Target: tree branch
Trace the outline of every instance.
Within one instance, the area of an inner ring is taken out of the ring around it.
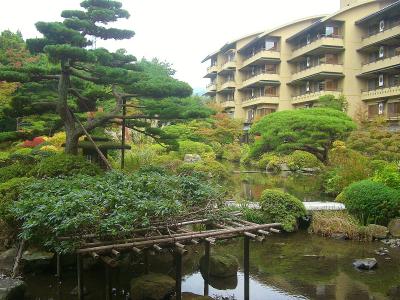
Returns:
[[[73,88],[69,88],[68,91],[75,96],[81,100],[86,102],[90,102],[90,100],[86,97],[80,94],[78,90]]]
[[[71,75],[79,78],[83,80],[94,82],[98,81],[99,79],[99,78],[88,75],[83,74],[77,70],[71,67],[70,68]]]

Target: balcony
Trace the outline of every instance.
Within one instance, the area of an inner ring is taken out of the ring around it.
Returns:
[[[272,73],[264,72],[251,77],[242,82],[241,89],[248,87],[254,86],[258,86],[262,85],[269,84],[279,85],[280,81],[280,75],[276,73]]]
[[[366,48],[372,45],[377,44],[383,41],[390,40],[388,39],[396,38],[400,37],[400,21],[398,22],[392,23],[391,25],[385,28],[385,30],[381,31],[377,30],[364,37],[362,40],[362,45],[361,49]]]
[[[342,77],[344,72],[344,70],[343,65],[339,64],[333,64],[319,63],[315,65],[305,69],[293,74],[292,77],[292,83],[300,80],[313,79],[325,79],[328,77]]]
[[[400,66],[400,56],[398,53],[397,55],[393,55],[389,57],[385,57],[369,63],[363,65],[362,68],[362,74],[365,74],[375,72],[381,70],[387,69],[391,67],[398,66]]]
[[[400,84],[398,83],[397,83],[393,85],[392,86],[380,88],[373,90],[367,91],[363,91],[361,97],[362,100],[370,100],[378,98],[383,98],[400,96]]]
[[[218,90],[218,92],[227,91],[228,91],[232,90],[236,88],[236,82],[233,80],[229,80],[225,82],[221,84],[221,85]]]
[[[256,52],[252,55],[246,58],[243,63],[241,67],[242,68],[252,64],[267,62],[276,62],[280,61],[280,53],[278,50],[274,50],[270,49],[271,50],[260,49],[260,50]]]
[[[214,94],[217,90],[217,86],[216,83],[211,83],[206,86],[207,92],[208,93],[213,93],[214,91]]]
[[[227,61],[221,65],[221,68],[219,69],[219,73],[223,73],[227,71],[229,72],[236,69],[236,60],[229,60]]]
[[[216,65],[212,65],[207,68],[207,73],[204,77],[204,78],[208,78],[215,77],[218,71],[218,66]]]
[[[326,49],[333,53],[333,50],[342,51],[344,48],[344,44],[343,37],[338,35],[336,36],[325,36],[321,35],[321,36],[314,38],[316,39],[311,40],[309,44],[302,44],[297,47],[293,50],[292,56],[290,60],[292,61],[302,56],[307,55],[314,55],[326,52]]]
[[[224,100],[226,99],[220,101],[220,103],[221,107],[225,109],[230,108],[234,108],[235,106],[235,100]]]
[[[342,92],[338,90],[322,90],[320,91],[307,93],[305,94],[299,95],[292,97],[292,104],[296,104],[306,102],[318,100],[321,96],[330,95],[334,95],[337,99],[337,97],[341,96]]]
[[[266,95],[253,97],[251,98],[246,98],[242,100],[242,106],[243,108],[256,105],[263,104],[271,104],[278,105],[279,103],[279,95],[275,95],[271,94],[272,95],[267,94]]]

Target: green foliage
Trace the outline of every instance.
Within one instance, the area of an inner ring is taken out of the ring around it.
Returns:
[[[203,174],[207,177],[222,180],[228,178],[229,174],[227,169],[224,165],[217,161],[212,159],[208,159],[200,162],[192,163],[186,163],[180,164],[177,168],[176,172],[183,175],[197,173]]]
[[[12,178],[25,177],[32,170],[33,166],[32,164],[28,164],[21,162],[17,162],[15,163],[5,167],[0,168],[0,183],[4,183],[9,180],[14,179]]]
[[[352,183],[358,181],[368,178],[374,173],[370,165],[369,159],[358,152],[348,148],[346,146],[343,142],[335,142],[333,147],[329,154],[329,164],[326,172],[323,185],[326,193],[335,196],[342,192],[343,189]]]
[[[42,159],[32,171],[32,175],[36,177],[42,178],[46,177],[69,176],[79,174],[90,175],[92,176],[100,174],[102,172],[98,166],[91,163],[81,156],[77,156],[65,154],[58,154]]]
[[[0,219],[9,223],[11,223],[14,221],[13,217],[10,213],[10,209],[14,204],[14,202],[18,200],[20,194],[24,188],[34,181],[34,178],[20,177],[18,178],[14,178],[0,184]]]
[[[189,212],[205,205],[210,201],[218,202],[221,198],[220,188],[197,176],[183,176],[167,175],[157,172],[142,171],[128,176],[120,173],[110,172],[102,176],[93,177],[84,175],[79,175],[66,178],[56,178],[39,180],[26,187],[21,195],[19,200],[11,211],[22,223],[22,230],[21,237],[60,252],[74,251],[79,239],[68,242],[61,242],[56,238],[60,236],[71,236],[75,237],[88,233],[118,237],[127,237],[132,230],[149,226],[154,222],[177,220]]]
[[[237,143],[233,143],[235,144],[229,144],[225,145],[222,147],[223,151],[222,158],[233,162],[240,162],[241,156],[241,146]]]
[[[347,141],[348,147],[360,152],[369,157],[375,160],[396,161],[400,161],[400,132],[396,131],[390,131],[387,122],[382,122],[378,119],[361,127],[350,135]]]
[[[316,156],[308,152],[304,151],[296,150],[285,158],[287,165],[291,171],[296,171],[307,168],[316,169],[322,169],[323,165],[318,159]]]
[[[318,107],[329,108],[334,109],[340,111],[347,111],[348,105],[347,99],[342,95],[337,98],[333,95],[329,95],[320,96],[317,103]]]
[[[388,165],[381,169],[376,172],[372,179],[374,182],[378,182],[383,184],[391,188],[395,189],[400,190],[400,172],[399,167],[397,164],[391,163],[393,164]]]
[[[344,113],[333,109],[323,108],[314,108],[310,109],[302,109],[278,112],[268,115],[252,126],[250,133],[261,136],[251,146],[251,153],[254,158],[270,151],[288,154],[296,150],[300,150],[307,151],[314,154],[322,161],[326,161],[328,151],[332,144],[335,140],[345,138],[356,127],[353,121]]]
[[[208,145],[203,143],[190,141],[180,141],[179,144],[179,153],[181,158],[183,159],[186,153],[187,154],[199,154],[202,159],[211,158],[215,159],[215,154],[211,146]]]
[[[272,153],[264,153],[259,159],[257,164],[259,169],[264,170],[266,170],[269,165],[269,170],[274,170],[274,168],[277,172],[279,170],[275,169],[275,165],[274,161],[278,161],[280,160],[278,156],[276,154]],[[271,166],[270,164],[271,161]]]
[[[400,217],[400,191],[391,188],[386,186],[382,183],[376,182],[369,180],[363,180],[352,184],[343,190],[343,191],[337,198],[337,200],[343,202],[345,204],[348,211],[359,219],[364,225],[372,223],[376,224],[387,225],[391,218]]]
[[[283,230],[290,231],[294,231],[297,227],[298,219],[306,216],[306,212],[305,208],[303,204],[300,200],[293,196],[287,193],[281,191],[275,190],[270,190],[266,189],[263,193],[260,199],[261,210],[258,212],[246,213],[254,221],[258,221],[258,223],[282,223]]]

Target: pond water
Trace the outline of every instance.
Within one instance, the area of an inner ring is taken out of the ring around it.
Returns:
[[[252,242],[250,246],[250,299],[254,300],[271,299],[285,300],[296,299],[330,299],[357,300],[386,299],[391,300],[400,299],[400,250],[391,248],[388,257],[379,257],[373,252],[384,245],[380,242],[370,243],[332,240],[310,235],[305,232],[299,232],[294,234],[279,234],[268,237],[263,243]],[[59,300],[76,299],[69,294],[76,285],[75,271],[64,271],[62,285],[59,284],[54,276],[48,273],[27,275],[25,279],[28,285],[31,300]],[[202,246],[193,246],[183,260],[183,277],[182,290],[198,294],[203,294],[204,285],[202,276],[198,270],[198,264],[203,252]],[[244,299],[244,291],[242,267],[241,262],[238,277],[229,278],[225,280],[210,279],[209,295],[216,299]],[[115,293],[112,299],[128,299],[126,293],[129,289],[129,283],[132,278],[143,272],[143,264],[137,261],[133,265],[113,271],[112,278],[112,283]],[[99,266],[85,272],[85,285],[90,293],[85,299],[91,300],[105,299],[105,279],[103,267]],[[167,253],[162,255],[150,256],[150,271],[163,273],[175,276],[172,254]],[[237,257],[239,262],[243,261],[243,243],[240,238],[226,243],[219,243],[212,247],[212,253],[229,253]],[[378,268],[373,271],[357,271],[351,266],[354,258],[376,257],[378,261]]]

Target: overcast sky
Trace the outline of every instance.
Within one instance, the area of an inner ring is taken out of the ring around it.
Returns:
[[[172,63],[177,71],[176,77],[189,83],[195,88],[203,88],[208,81],[202,78],[205,74],[206,65],[201,63],[202,59],[210,53],[218,49],[226,42],[248,34],[272,28],[285,23],[308,16],[331,13],[339,9],[339,0],[246,0],[242,1],[232,0],[122,0],[124,6],[131,14],[131,18],[126,21],[120,21],[118,27],[134,30],[136,34],[132,40],[97,44],[112,50],[124,48],[139,58],[143,57],[150,58],[157,57]],[[20,30],[25,38],[40,36],[34,26],[34,22],[60,20],[60,12],[65,9],[77,9],[81,0],[12,0],[3,2],[0,12],[0,30],[10,29],[14,31]]]

